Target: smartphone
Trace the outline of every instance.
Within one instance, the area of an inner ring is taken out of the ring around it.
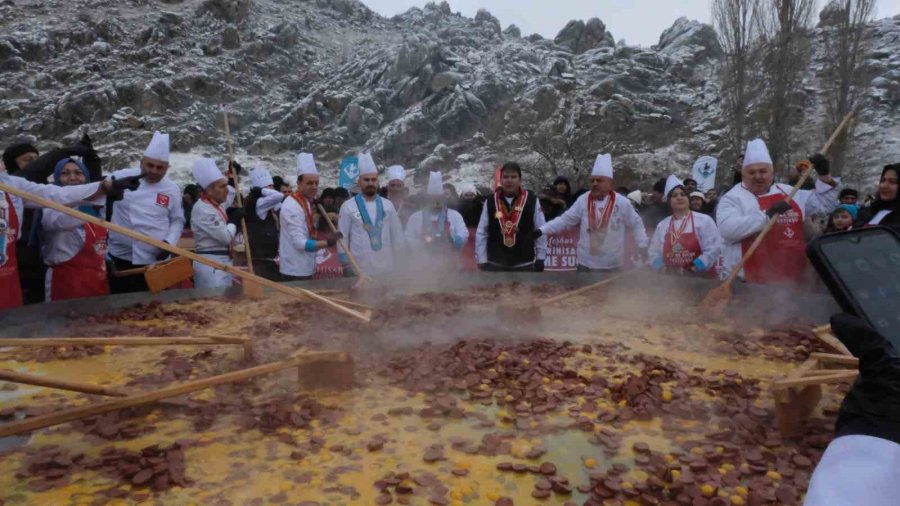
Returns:
[[[895,353],[900,353],[900,236],[890,228],[876,226],[821,236],[808,244],[807,254],[813,266],[843,311],[862,318],[892,343]]]

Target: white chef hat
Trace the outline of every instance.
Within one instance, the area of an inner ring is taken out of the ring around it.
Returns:
[[[633,202],[635,204],[642,204],[643,199],[643,195],[640,189],[633,191],[627,195],[627,198]]]
[[[319,175],[315,164],[314,157],[312,153],[303,152],[297,155],[297,174],[298,178],[304,174]]]
[[[377,168],[373,159],[370,153],[367,151],[358,155],[358,164],[357,164],[360,176],[364,175],[377,174]]]
[[[394,165],[387,168],[388,175],[388,181],[398,180],[403,181],[405,178],[405,171],[403,167],[399,165]]]
[[[221,179],[225,179],[225,177],[221,171],[216,165],[215,160],[208,158],[200,158],[193,163],[192,173],[194,178],[202,189],[205,189],[213,183]]]
[[[765,164],[772,165],[773,163],[765,142],[761,139],[757,138],[748,142],[745,151],[742,167],[746,167],[755,164]]]
[[[591,176],[596,177],[600,176],[612,178],[613,176],[612,159],[610,154],[606,153],[607,154],[598,154],[596,158],[592,169]]]
[[[144,157],[164,162],[168,162],[170,157],[170,147],[169,134],[164,134],[158,131],[155,131],[149,144],[144,153]]]
[[[439,196],[443,195],[443,185],[442,176],[441,172],[430,172],[427,187],[427,194],[433,196]]]
[[[270,172],[265,167],[253,167],[250,173],[251,186],[254,187],[264,188],[273,185],[274,182]]]
[[[683,186],[683,182],[677,176],[673,175],[669,175],[666,180],[664,194],[664,199],[668,199],[669,195],[672,190],[678,186]]]

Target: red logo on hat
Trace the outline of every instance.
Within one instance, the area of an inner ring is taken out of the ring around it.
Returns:
[[[157,193],[156,198],[156,205],[164,207],[168,207],[170,201],[170,197],[167,195],[159,193]]]

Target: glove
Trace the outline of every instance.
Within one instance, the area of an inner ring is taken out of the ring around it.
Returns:
[[[477,266],[479,271],[485,271],[487,268],[488,263],[478,263]]]
[[[228,223],[239,225],[242,219],[246,218],[246,213],[244,209],[239,207],[232,207],[227,210]]]
[[[339,240],[343,238],[343,234],[339,232],[335,233],[333,232],[329,234],[328,235],[326,241],[328,246],[331,247],[335,246]]]
[[[790,210],[791,210],[791,205],[785,201],[779,201],[766,210],[766,215],[771,219],[773,216],[783,214]]]
[[[543,260],[537,259],[534,261],[533,268],[534,272],[544,272],[545,265],[545,261]]]
[[[532,241],[535,241],[543,235],[543,233],[539,228],[530,232],[529,236]]]
[[[835,437],[854,434],[874,436],[900,443],[900,357],[889,341],[860,318],[846,314],[838,314],[831,317],[832,330],[838,338],[859,361],[859,376],[842,403],[835,428]]]
[[[239,175],[243,174],[243,169],[241,165],[237,162],[235,161],[231,161],[229,165],[229,171],[233,173]]]
[[[250,192],[249,194],[249,198],[258,199],[262,197],[262,188],[257,187],[253,187]]]
[[[817,153],[809,157],[809,160],[819,176],[825,176],[830,174],[830,164],[826,157],[819,153]]]
[[[168,259],[171,255],[168,251],[164,250],[160,250],[160,251],[156,256],[156,260],[159,262],[163,261]],[[166,244],[168,244],[167,241]]]
[[[662,257],[656,257],[651,264],[650,264],[653,269],[657,271],[662,271],[662,270],[664,266],[664,262]]]
[[[122,199],[126,190],[134,191],[138,189],[142,175],[132,176],[116,179],[114,176],[110,178],[108,186],[105,186],[108,200],[116,201]]]

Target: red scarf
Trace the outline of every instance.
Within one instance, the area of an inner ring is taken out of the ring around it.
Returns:
[[[205,195],[201,195],[201,200],[209,205],[219,214],[223,221],[226,225],[228,222],[227,214],[221,209],[220,205],[212,201]]]
[[[300,206],[304,210],[308,229],[308,233],[311,237],[316,231],[314,225],[313,216],[311,204],[299,190],[291,194],[291,195]]]
[[[519,194],[514,200],[512,204],[511,211],[507,211],[505,199],[501,197],[503,191],[498,188],[494,196],[496,212],[495,217],[498,221],[503,235],[503,240],[504,246],[512,248],[515,245],[519,222],[520,222],[528,195],[528,190],[520,190]]]
[[[610,219],[615,206],[615,202],[616,196],[615,192],[610,192],[608,196],[607,202],[601,214],[600,220],[598,221],[595,210],[596,205],[595,200],[592,194],[589,194],[588,200],[589,230],[593,232],[600,230],[605,230],[608,228]]]

